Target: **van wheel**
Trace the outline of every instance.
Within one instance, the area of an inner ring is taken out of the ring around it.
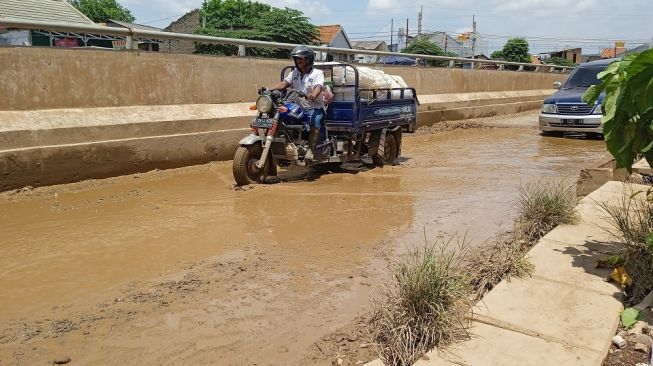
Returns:
[[[385,140],[384,152],[383,156],[379,155],[378,153],[372,156],[373,163],[378,167],[382,167],[385,165],[393,165],[397,156],[397,141],[394,134],[390,133],[386,133]]]
[[[561,137],[563,136],[563,132],[559,131],[541,131],[541,135],[543,136],[556,137]]]

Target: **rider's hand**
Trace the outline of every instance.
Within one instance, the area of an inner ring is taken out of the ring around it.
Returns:
[[[258,91],[258,93],[259,95],[264,93],[264,92],[268,90],[268,88],[264,86],[265,87],[261,87]]]
[[[316,98],[311,92],[307,97],[308,100],[310,101],[314,101]]]

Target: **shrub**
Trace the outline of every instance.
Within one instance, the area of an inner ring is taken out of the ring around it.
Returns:
[[[466,329],[469,325],[468,316],[471,312],[472,308],[468,275],[465,274],[463,264],[468,251],[464,243],[455,250],[450,249],[451,240],[428,244],[423,248],[413,249],[398,262],[392,266],[393,281],[385,287],[375,306],[371,322],[375,341],[379,347],[382,358],[386,365],[410,365],[433,347],[446,345],[458,339],[467,337]]]

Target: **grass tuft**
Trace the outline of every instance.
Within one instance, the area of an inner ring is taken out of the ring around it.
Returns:
[[[579,217],[575,209],[577,202],[576,189],[574,184],[570,184],[564,180],[556,180],[552,178],[544,178],[534,183],[528,183],[521,186],[518,204],[518,211],[519,215],[515,223],[515,233],[516,239],[522,241],[524,245],[531,246],[555,227],[562,224],[573,224],[577,222]]]
[[[423,248],[415,248],[392,266],[393,279],[384,289],[376,302],[371,323],[373,328],[374,338],[380,350],[380,356],[386,365],[410,365],[425,353],[434,347],[447,345],[456,340],[467,337],[468,317],[472,308],[468,275],[463,271],[467,247],[465,241],[455,249],[451,249],[452,240],[428,244]]]
[[[632,284],[626,287],[627,303],[639,303],[653,288],[653,252],[646,242],[647,236],[653,232],[653,205],[650,200],[652,192],[635,192],[629,195],[625,195],[616,205],[599,204],[608,214],[608,221],[615,230],[612,234],[620,238],[624,245],[620,253],[624,268],[632,280]]]

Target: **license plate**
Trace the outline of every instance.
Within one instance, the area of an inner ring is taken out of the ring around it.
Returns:
[[[562,124],[565,125],[583,125],[583,122],[585,122],[581,119],[561,119]]]
[[[274,119],[272,118],[262,118],[259,117],[255,118],[252,124],[252,127],[263,128],[271,128],[274,121]]]

